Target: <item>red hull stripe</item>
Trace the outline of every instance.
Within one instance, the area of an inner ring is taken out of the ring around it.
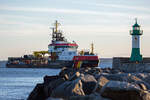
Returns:
[[[76,44],[71,44],[67,43],[69,44],[49,44],[49,46],[79,46]]]
[[[98,60],[98,56],[74,56],[73,60],[80,60],[78,61],[85,60]]]

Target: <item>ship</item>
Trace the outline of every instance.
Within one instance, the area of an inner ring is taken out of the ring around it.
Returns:
[[[25,55],[22,57],[8,57],[8,61],[6,65],[9,68],[57,68],[68,67],[72,68],[89,67],[97,67],[99,63],[99,59],[97,54],[94,53],[94,45],[92,42],[91,47],[91,52],[89,51],[83,51],[85,50],[78,51],[78,44],[74,41],[70,42],[63,36],[63,32],[60,30],[59,30],[58,26],[61,24],[56,20],[52,29],[52,37],[51,42],[48,46],[48,51],[35,51],[34,50],[33,55]],[[49,56],[44,56],[47,55]]]

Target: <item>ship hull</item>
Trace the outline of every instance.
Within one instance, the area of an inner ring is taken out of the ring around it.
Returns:
[[[93,60],[95,61],[83,61],[81,68],[82,67],[97,67],[99,63],[99,61],[97,60]]]
[[[59,69],[64,67],[71,68],[72,68],[72,67],[74,63],[73,61],[53,61],[55,62],[50,62],[47,64],[8,64],[7,62],[6,67],[9,68],[48,68]],[[82,67],[97,67],[99,62],[100,61],[96,60],[94,61],[83,61],[81,68]]]
[[[73,64],[73,62],[71,61],[53,61],[55,62],[50,62],[47,64],[8,64],[7,62],[6,67],[9,68],[52,68],[57,69],[65,67],[70,67],[71,68]]]

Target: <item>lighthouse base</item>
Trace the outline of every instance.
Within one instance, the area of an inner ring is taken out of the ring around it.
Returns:
[[[113,59],[112,68],[115,69],[122,70],[120,71],[127,72],[150,72],[150,58],[143,58],[143,60],[138,62],[134,61],[130,61],[130,58],[128,57],[114,57]]]
[[[132,48],[132,53],[131,54],[130,61],[142,61],[142,55],[140,53],[140,49],[138,48]]]

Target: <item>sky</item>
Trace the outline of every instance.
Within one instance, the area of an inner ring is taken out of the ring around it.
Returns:
[[[131,36],[128,31],[132,29],[132,26],[135,22],[135,18],[137,18],[142,30],[145,31],[141,37],[141,54],[145,57],[150,57],[150,8],[149,3],[150,5],[150,0],[0,0],[0,60],[5,60],[9,57],[13,57],[22,56],[26,54],[32,54],[33,51],[48,50],[48,45],[51,41],[51,32],[52,34],[51,28],[53,27],[53,23],[57,20],[61,23],[60,29],[64,31],[64,36],[70,41],[75,41],[79,46],[78,50],[85,49],[90,49],[90,45],[93,41],[94,45],[94,51],[98,54],[100,58],[117,57],[117,56],[122,57],[126,57],[130,56],[132,47],[131,40]]]

